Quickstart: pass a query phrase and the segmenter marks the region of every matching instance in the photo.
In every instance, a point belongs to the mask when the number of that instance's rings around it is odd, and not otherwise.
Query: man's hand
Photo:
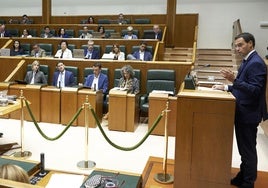
[[[235,76],[233,71],[229,69],[222,69],[220,72],[224,78],[233,83],[235,79]]]

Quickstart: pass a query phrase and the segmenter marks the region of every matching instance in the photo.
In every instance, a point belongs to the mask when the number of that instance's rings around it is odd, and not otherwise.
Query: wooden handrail
[[[17,72],[22,66],[25,62],[25,60],[21,60],[18,64],[17,66],[12,72],[5,80],[5,82],[9,82],[14,76]]]
[[[1,50],[2,49],[7,48],[13,41],[14,40],[10,39],[4,44],[6,45],[2,46]]]

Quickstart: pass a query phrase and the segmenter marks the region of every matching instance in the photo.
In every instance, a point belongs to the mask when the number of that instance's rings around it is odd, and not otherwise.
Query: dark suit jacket
[[[99,55],[99,51],[97,50],[95,50],[93,49],[91,57],[91,59],[100,59]],[[88,51],[87,47],[85,50],[84,48],[84,56],[86,57]]]
[[[228,90],[232,92],[236,99],[236,105],[235,122],[246,123],[254,123],[258,124],[263,119],[267,119],[266,95],[266,85],[267,69],[265,64],[262,58],[258,55],[255,50],[248,58],[246,62],[245,66],[240,66],[237,76],[233,84],[228,86]]]
[[[70,71],[65,70],[65,87],[73,86],[75,85],[75,81],[73,73]],[[57,71],[55,72],[54,72],[52,85],[55,86],[57,86],[57,82],[59,75],[59,73],[61,72]]]
[[[151,52],[147,51],[145,51],[144,57],[144,61],[151,61],[152,60],[152,56]],[[140,58],[140,56],[139,51],[135,51],[133,54],[133,55],[138,61]]]
[[[108,79],[107,75],[106,75],[102,73],[100,73],[98,83],[98,89],[103,91],[103,92],[105,95],[108,91]],[[86,80],[84,85],[90,87],[91,87],[92,83],[94,79],[94,74],[91,74],[87,76]]]
[[[37,71],[35,75],[34,82],[34,84],[47,84],[47,81],[43,72],[41,71]],[[28,83],[26,84],[30,84],[33,76],[33,71],[28,71],[26,74],[24,81]]]

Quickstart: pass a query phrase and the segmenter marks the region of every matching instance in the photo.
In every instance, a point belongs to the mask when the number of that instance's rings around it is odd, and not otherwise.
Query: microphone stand
[[[83,169],[88,169],[92,168],[96,166],[96,163],[92,161],[88,160],[88,152],[89,142],[88,144],[89,140],[88,136],[89,124],[89,107],[88,96],[86,96],[86,102],[83,104],[85,112],[85,160],[81,161],[77,163],[77,167]]]

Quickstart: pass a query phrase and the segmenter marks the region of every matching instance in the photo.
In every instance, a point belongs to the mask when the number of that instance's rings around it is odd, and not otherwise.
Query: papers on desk
[[[224,92],[224,91],[211,88],[212,87],[204,87],[198,86],[197,90],[202,91],[213,91],[220,92]]]
[[[174,95],[174,92],[173,91],[159,90],[153,90],[152,93],[166,94],[173,95]]]
[[[82,175],[67,174],[63,174],[55,173],[54,175],[53,173],[47,185],[46,184],[46,188],[61,188],[59,187],[66,188],[73,188],[80,187],[83,182],[83,181],[85,177]]]
[[[127,91],[129,89],[125,88],[115,87],[113,88],[112,89],[112,90],[116,90]]]

